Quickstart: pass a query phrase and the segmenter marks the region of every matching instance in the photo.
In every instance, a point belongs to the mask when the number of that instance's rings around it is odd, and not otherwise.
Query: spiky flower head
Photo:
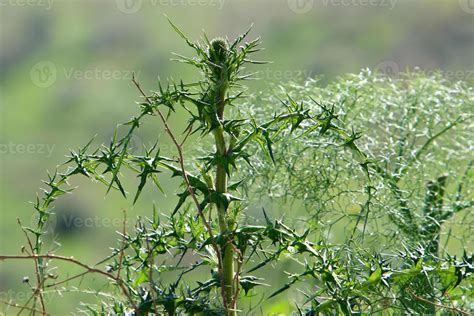
[[[222,38],[214,38],[210,43],[208,50],[209,57],[212,62],[216,64],[220,64],[225,61],[228,55],[229,51],[229,49],[228,44],[226,40]]]

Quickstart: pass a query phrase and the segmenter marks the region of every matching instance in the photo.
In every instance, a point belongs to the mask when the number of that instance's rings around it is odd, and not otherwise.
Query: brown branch
[[[156,298],[158,297],[155,287],[155,284],[153,280],[153,275],[154,257],[153,252],[154,250],[150,245],[148,237],[148,232],[146,228],[144,226],[144,230],[146,238],[145,237],[147,247],[147,251],[148,255],[147,259],[149,262],[150,267],[149,268],[149,274],[148,278],[149,278],[150,289],[151,295],[155,294]],[[152,300],[155,314],[159,313],[158,312],[157,299],[153,299],[152,295]]]
[[[38,309],[31,308],[25,305],[21,305],[14,303],[8,302],[10,301],[0,300],[0,302],[6,305],[17,308],[21,308],[20,312],[19,312],[20,314],[22,310],[26,310],[25,309],[30,311],[33,312],[44,313],[40,310],[36,310]],[[46,313],[45,313],[44,315],[50,315]]]
[[[85,269],[90,273],[95,273],[100,274],[109,278],[115,281],[134,308],[138,314],[138,307],[134,303],[132,298],[122,279],[118,278],[112,274],[102,270],[95,268],[89,266],[77,260],[72,257],[67,257],[50,254],[34,254],[32,255],[0,255],[0,261],[7,260],[36,260],[40,258],[45,259],[59,260],[69,262],[77,265]]]
[[[235,291],[234,296],[231,303],[231,306],[236,306],[236,303],[238,299],[240,292],[240,276],[243,260],[243,255],[241,251],[230,241],[231,246],[234,248],[234,252],[237,253],[238,257],[239,258],[235,261],[237,262],[236,269],[234,276],[234,286],[236,290]]]
[[[43,287],[48,288],[49,288],[57,286],[68,282],[72,280],[76,279],[85,275],[89,273],[89,271],[86,271],[68,278],[64,280],[62,280],[52,284],[48,284]]]
[[[469,316],[472,315],[462,310],[455,307],[447,306],[439,303],[433,302],[425,298],[421,297],[417,295],[410,289],[406,289],[407,292],[415,299],[419,301],[424,303],[429,304],[438,308],[450,310],[460,314],[461,315],[465,316]]]
[[[182,147],[187,140],[190,135],[192,134],[193,130],[193,129],[192,125],[189,125],[186,129],[184,138],[182,140],[180,144],[180,147]]]
[[[46,312],[45,305],[42,290],[43,285],[42,276],[40,275],[38,259],[34,259],[35,265],[35,272],[37,280],[37,285],[35,290],[33,294],[34,298],[34,301],[33,306],[37,305],[36,304],[36,297],[39,296],[39,298],[41,306],[42,314],[46,316]],[[17,221],[21,228],[28,242],[31,252],[33,255],[35,251],[30,238],[27,232],[23,226],[19,218],[17,218]],[[24,309],[25,308],[22,308],[19,313],[21,313]],[[35,313],[33,310],[33,314]],[[27,305],[29,302],[28,300]]]
[[[124,248],[125,243],[126,233],[126,226],[127,222],[126,211],[127,210],[123,209],[123,218],[122,237],[123,239],[119,257],[119,265],[117,270],[117,274],[116,278],[120,278],[120,274],[122,266],[122,263],[124,255],[125,247]]]
[[[175,136],[171,130],[167,121],[164,116],[158,108],[156,110],[165,128],[165,131],[168,135],[172,141],[177,150],[178,154],[178,159],[181,171],[188,191],[196,207],[198,214],[201,218],[206,228],[210,237],[212,246],[217,255],[218,259],[218,271],[220,276],[221,286],[221,293],[223,300],[224,306],[227,307],[225,295],[224,279],[223,275],[222,264],[222,255],[220,250],[215,241],[211,226],[207,220],[205,216],[198,200],[196,196],[193,188],[189,181],[185,166],[182,148],[182,144],[180,144]],[[135,78],[135,74],[133,74],[132,81],[133,83],[149,105],[154,104],[150,99],[144,92],[139,83]]]
[[[31,309],[27,307],[32,299],[37,295],[37,294],[35,290],[30,297],[28,299],[23,305],[21,309],[18,314],[21,314],[22,311],[26,309],[28,310]]]

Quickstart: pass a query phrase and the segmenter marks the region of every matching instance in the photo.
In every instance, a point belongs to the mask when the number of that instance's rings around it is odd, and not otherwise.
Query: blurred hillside
[[[115,0],[78,1],[56,0],[0,0],[0,235],[0,253],[18,253],[25,240],[16,222],[17,216],[26,225],[34,221],[32,207],[27,202],[33,200],[48,169],[52,172],[68,152],[85,144],[96,134],[95,144],[110,140],[117,122],[124,122],[137,112],[138,95],[130,80],[133,71],[147,90],[155,89],[158,77],[193,79],[193,68],[170,61],[172,51],[186,55],[191,52],[169,26],[163,14],[167,15],[192,39],[199,39],[205,31],[209,37],[226,36],[233,38],[254,23],[251,37],[260,36],[266,49],[258,55],[260,59],[274,62],[254,69],[262,80],[248,82],[252,92],[278,82],[317,76],[329,80],[337,75],[369,67],[396,77],[398,71],[418,67],[428,72],[439,70],[450,79],[474,82],[474,8],[469,0],[442,1],[428,0],[376,0],[372,1],[354,0]],[[54,234],[59,234],[63,246],[58,254],[73,255],[92,263],[103,257],[109,246],[115,245],[116,236],[109,233],[120,229],[122,209],[127,209],[130,218],[148,214],[152,205],[141,202],[134,207],[114,192],[104,198],[105,190],[100,184],[85,187],[86,180],[77,180],[79,190],[57,204],[56,212],[61,215],[54,225]],[[13,288],[25,290],[20,280],[25,271],[32,272],[29,264],[8,263],[0,266],[0,291]],[[143,193],[149,201],[154,200],[161,212],[166,212],[173,203],[158,192],[150,190]],[[137,147],[152,143],[156,138],[156,130],[147,128],[134,140]],[[172,197],[176,183],[168,179],[167,197]],[[180,127],[183,122],[173,122]]]

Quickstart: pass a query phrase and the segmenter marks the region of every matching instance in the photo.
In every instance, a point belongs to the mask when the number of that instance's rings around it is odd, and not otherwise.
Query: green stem
[[[223,260],[222,265],[223,272],[226,315],[236,315],[236,303],[234,300],[234,295],[235,291],[234,286],[234,254],[232,240],[228,240],[222,247]],[[227,88],[227,84],[222,84],[218,90],[218,100],[216,108],[221,125],[214,130],[214,134],[216,146],[217,154],[222,157],[227,154],[227,148],[224,135],[224,129],[222,125],[224,118],[225,96]],[[227,208],[223,200],[217,203],[217,209],[220,235],[228,239],[232,229],[229,225],[227,215]],[[223,164],[217,164],[215,186],[216,192],[223,194],[227,193],[227,173]]]
[[[222,247],[223,259],[223,273],[225,292],[225,300],[227,305],[226,307],[228,315],[235,315],[235,306],[230,306],[233,300],[234,290],[233,285],[234,273],[233,250],[231,243],[227,243]],[[226,207],[223,201],[220,201],[217,206],[218,217],[220,234],[225,238],[229,236],[230,231],[227,219],[227,212]],[[223,194],[227,192],[227,174],[223,165],[219,164],[216,169],[216,178],[215,183],[216,191]],[[223,127],[220,127],[215,130],[214,134],[216,142],[217,151],[219,155],[225,155],[226,149]]]

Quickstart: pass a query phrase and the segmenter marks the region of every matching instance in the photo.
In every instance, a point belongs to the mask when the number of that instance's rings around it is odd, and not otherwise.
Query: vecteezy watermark
[[[53,7],[54,0],[0,0],[0,7],[6,6],[17,7],[27,7],[25,6],[34,7],[42,7],[46,9],[44,10],[49,10]]]
[[[9,302],[12,304],[21,304],[21,302],[25,302],[31,297],[32,293],[32,292],[29,286],[27,291],[15,291],[11,289],[10,289],[6,291],[0,291],[0,302]],[[54,298],[52,295],[44,295],[43,299],[44,303],[51,303]],[[22,282],[23,283],[28,283],[30,282],[30,278],[26,276],[18,279],[18,283]],[[0,316],[6,315],[8,314],[3,314],[0,310]]]
[[[55,147],[55,144],[32,144],[34,143],[26,144],[18,144],[11,142],[7,143],[0,143],[0,155],[12,154],[17,155],[42,155],[48,158],[51,157]]]
[[[95,216],[93,217],[88,217],[66,216],[61,216],[60,221],[62,221],[65,227],[74,228],[118,228],[123,226],[123,218],[112,218]]]
[[[32,83],[41,88],[47,88],[53,85],[60,78],[67,80],[132,80],[134,72],[133,70],[105,69],[98,68],[84,69],[78,69],[74,67],[64,67],[58,68],[55,63],[48,61],[40,61],[33,65],[30,71],[30,76]],[[135,72],[135,77],[139,79],[140,71]]]
[[[141,10],[144,2],[152,6],[187,6],[191,7],[202,6],[208,6],[215,7],[220,10],[224,7],[225,0],[116,0],[116,3],[118,10],[126,14],[132,14],[136,13]]]
[[[362,7],[380,7],[389,8],[390,10],[394,9],[395,5],[398,0],[322,0],[323,4],[326,6],[344,6],[349,7],[347,6]]]
[[[472,81],[474,80],[474,70],[423,70],[424,73],[428,75],[433,75],[437,73],[441,75],[445,78],[451,80]]]
[[[136,13],[141,9],[143,0],[116,0],[116,3],[118,10],[126,14],[132,14]]]
[[[459,5],[463,11],[470,14],[474,14],[474,0],[458,0]]]
[[[317,2],[324,6],[343,6],[347,7],[351,6],[356,7],[386,7],[391,10],[395,7],[397,0],[321,0]],[[294,12],[298,14],[303,14],[307,13],[312,10],[316,3],[316,0],[287,0],[288,7]]]
[[[95,68],[82,70],[83,69],[76,69],[73,67],[68,68],[63,68],[63,72],[65,79],[70,80],[127,80],[131,81],[133,77],[133,70],[112,70]],[[138,79],[140,72],[136,72],[134,76]]]
[[[288,7],[294,12],[298,14],[303,14],[307,13],[313,9],[315,2],[315,0],[287,0]]]
[[[52,235],[56,233],[58,229],[63,230],[76,230],[100,228],[118,228],[123,227],[123,218],[117,217],[113,218],[96,216],[83,216],[76,214],[69,214],[51,213],[48,217],[44,224],[43,229],[44,234]],[[30,227],[37,227],[39,220],[38,212],[32,215],[30,222]]]
[[[40,220],[41,219],[43,224],[42,231],[45,235],[54,235],[55,230],[57,223],[57,219],[54,213],[50,214],[47,219],[44,218],[40,218],[40,213],[36,212],[34,213],[33,213],[30,219],[30,227],[34,229],[35,228],[39,226]]]
[[[413,71],[419,71],[426,75],[426,76],[430,76],[438,74],[442,76],[443,78],[451,80],[455,80],[474,81],[474,70],[445,70],[439,69],[437,70],[423,69],[419,67],[413,67]],[[376,65],[374,69],[378,73],[391,78],[396,79],[400,77],[401,69],[400,65],[394,61],[383,61]]]
[[[55,83],[57,78],[57,70],[56,66],[53,62],[49,61],[39,61],[31,68],[30,73],[30,77],[33,83],[38,87],[45,88],[49,87]]]
[[[274,80],[281,81],[285,80],[289,80],[306,79],[313,76],[313,72],[310,70],[276,70],[267,68],[267,69],[256,72],[255,76],[257,79]]]
[[[144,149],[145,149],[145,145],[142,140],[138,135],[134,134],[132,134],[127,146],[129,151],[134,154],[139,154],[143,153]],[[150,146],[147,148],[151,148],[151,146]]]
[[[389,61],[383,61],[376,65],[374,69],[377,72],[385,76],[396,79],[399,78],[400,72],[400,67],[398,63],[397,62],[388,60]]]

